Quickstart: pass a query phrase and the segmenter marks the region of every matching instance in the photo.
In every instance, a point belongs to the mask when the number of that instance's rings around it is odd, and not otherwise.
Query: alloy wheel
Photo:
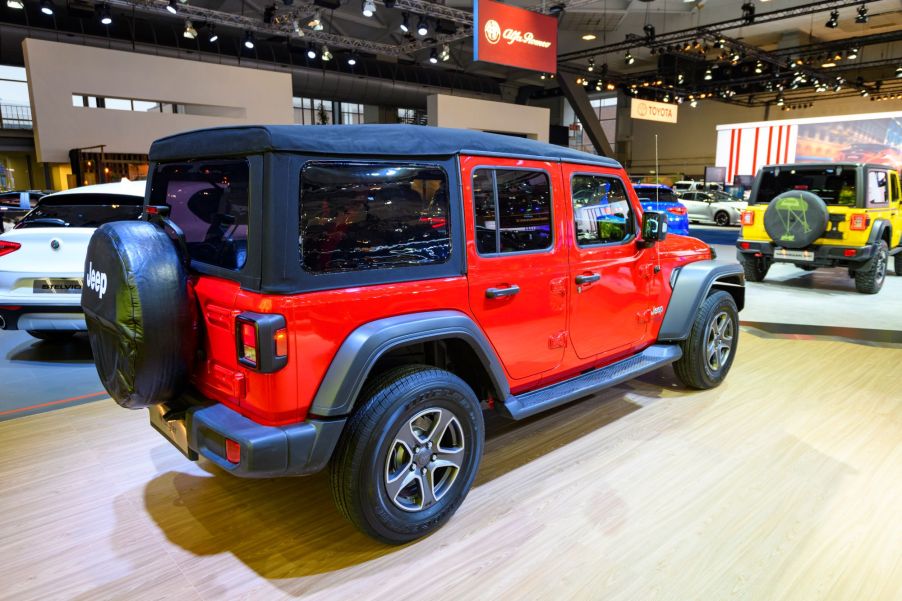
[[[734,336],[734,322],[726,311],[719,311],[710,323],[706,340],[706,364],[711,372],[716,373],[727,361],[732,351]]]

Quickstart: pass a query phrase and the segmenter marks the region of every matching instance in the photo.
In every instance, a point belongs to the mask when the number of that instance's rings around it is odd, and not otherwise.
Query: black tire
[[[478,468],[484,445],[484,426],[481,408],[476,396],[465,382],[452,373],[429,366],[414,365],[392,369],[373,379],[361,393],[359,406],[349,419],[330,465],[331,487],[335,503],[341,513],[359,529],[373,538],[389,544],[402,544],[429,534],[443,525],[457,509],[470,489]],[[424,444],[414,456],[398,438],[414,431],[411,420],[418,416],[416,424],[439,427],[433,418],[456,417],[456,426],[449,421],[447,427],[427,441],[411,433],[411,444]],[[444,443],[447,449],[454,448],[453,439],[461,442],[459,469],[437,466],[430,449],[437,449]],[[389,493],[390,482],[412,478],[409,484],[397,489],[393,498]],[[447,486],[434,502],[428,503],[426,485],[436,492],[443,485]],[[420,496],[419,508],[415,499],[418,492]],[[445,457],[456,457],[456,453],[448,453]],[[398,474],[392,481],[391,474]]]
[[[765,257],[756,257],[739,254],[739,261],[743,268],[747,280],[751,282],[760,282],[764,280],[771,264]]]
[[[888,247],[885,241],[882,240],[877,243],[877,248],[873,257],[866,262],[862,267],[854,271],[855,287],[858,292],[866,294],[875,294],[880,291],[884,283],[888,266],[889,254]]]
[[[739,330],[738,310],[734,300],[729,293],[722,291],[714,291],[706,299],[699,308],[688,338],[680,344],[684,355],[674,365],[676,376],[687,387],[698,389],[709,389],[717,386],[723,381],[730,369],[737,351]],[[716,355],[707,352],[713,338],[716,347],[722,343],[728,345],[725,356],[721,348],[716,348]],[[716,335],[715,330],[720,331],[722,336]],[[721,331],[720,324],[726,324]],[[713,356],[717,362],[711,361]]]
[[[714,217],[715,224],[719,226],[728,226],[730,223],[730,218],[728,214],[724,211],[718,211]]]
[[[137,409],[175,399],[183,392],[194,357],[197,341],[197,319],[196,302],[188,283],[188,275],[174,244],[160,228],[143,221],[122,221],[104,224],[96,230],[89,243],[85,266],[85,282],[82,299],[93,357],[102,383],[114,400],[123,407]]]
[[[45,341],[59,343],[69,341],[76,333],[76,331],[58,330],[28,330],[27,333],[33,337]]]
[[[793,249],[806,248],[825,233],[829,219],[829,213],[825,202],[817,195],[807,191],[788,191],[774,197],[769,203],[764,216],[764,226],[767,233],[777,246]]]

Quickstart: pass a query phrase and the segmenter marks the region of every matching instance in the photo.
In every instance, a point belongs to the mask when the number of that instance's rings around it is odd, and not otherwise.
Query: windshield
[[[635,188],[638,197],[643,200],[649,201],[672,202],[677,202],[677,198],[671,189],[665,188],[645,187],[639,186]]]
[[[675,191],[676,190],[687,190],[690,188],[691,184],[690,182],[677,182],[674,186]]]
[[[71,193],[48,196],[41,199],[34,210],[27,214],[16,228],[45,227],[98,227],[105,223],[116,221],[137,219],[142,213],[143,198],[139,196],[112,194]]]
[[[851,167],[836,166],[832,167],[777,167],[763,170],[754,203],[768,203],[778,195],[788,191],[806,191],[816,194],[828,205],[855,207],[857,202],[856,185],[856,170]]]

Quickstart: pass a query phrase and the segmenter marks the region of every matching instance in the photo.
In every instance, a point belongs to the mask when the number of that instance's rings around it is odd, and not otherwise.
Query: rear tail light
[[[743,211],[741,214],[741,224],[744,226],[750,226],[754,225],[755,219],[755,215],[754,211]]]
[[[685,206],[681,205],[671,206],[667,207],[667,212],[677,215],[686,215],[688,212]]]
[[[225,441],[226,459],[231,463],[236,464],[240,464],[241,449],[240,444],[231,439],[226,438]]]
[[[739,245],[741,249],[746,250],[750,249],[751,245],[749,242],[740,242]]]
[[[845,249],[842,254],[846,257],[852,257],[856,256],[858,250],[854,249]]]
[[[287,364],[288,350],[288,337],[285,318],[281,315],[245,312],[236,316],[236,330],[237,352],[239,363],[263,373],[271,373],[279,370]]]
[[[869,225],[869,217],[865,214],[860,213],[856,213],[851,215],[850,222],[850,230],[859,231],[866,230]]]
[[[21,244],[16,242],[6,241],[0,240],[0,257],[10,253],[14,252],[20,248]]]

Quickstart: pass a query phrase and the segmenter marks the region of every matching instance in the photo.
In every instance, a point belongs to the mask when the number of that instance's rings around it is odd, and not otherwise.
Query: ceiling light
[[[823,68],[831,68],[836,67],[836,64],[832,59],[828,59],[820,65]]]
[[[540,80],[545,80],[546,78],[546,74],[544,73],[543,72],[540,76]]]
[[[838,27],[839,12],[836,8],[830,12],[830,17],[824,25],[829,28],[834,29]]]
[[[709,81],[713,79],[713,74],[712,70],[709,68],[705,70],[704,80]]]
[[[778,106],[783,106],[785,102],[785,100],[783,96],[781,95],[779,95],[776,100],[777,107]]]
[[[417,30],[417,34],[421,36],[426,36],[428,33],[428,26],[425,17],[421,16],[418,22]]]
[[[243,43],[246,49],[254,49],[255,46],[254,35],[251,31],[246,31]]]
[[[100,22],[104,25],[108,25],[112,24],[112,19],[110,10],[108,5],[104,4],[100,11]]]
[[[176,14],[178,12],[177,1],[175,0],[169,0],[169,2],[165,9],[172,14]]]
[[[430,53],[429,60],[430,63],[435,64],[438,62],[438,54],[436,49],[434,48],[433,47]]]
[[[307,57],[311,60],[312,60],[316,59],[317,55],[315,48],[311,45],[308,44],[307,49]]]
[[[631,53],[630,51],[627,51],[626,56],[625,54],[624,60],[627,65],[631,65],[635,63],[635,58]]]
[[[755,73],[760,75],[763,71],[763,63],[759,60],[756,64],[755,69]]]
[[[869,96],[869,93],[867,89],[866,88],[862,88],[859,93],[861,97],[865,97]]]
[[[40,4],[41,8],[41,12],[46,15],[51,16],[54,14],[54,8],[52,2],[49,0],[41,0]]]
[[[594,58],[589,58],[588,61],[588,65],[587,69],[589,72],[593,72],[595,68],[595,62]]]
[[[868,8],[863,4],[858,7],[855,22],[859,24],[865,24],[869,21],[868,12]]]
[[[409,14],[405,11],[402,15],[402,21],[400,25],[401,32],[408,33],[409,31]]]
[[[605,86],[608,91],[612,91],[616,89],[615,83],[609,82]]]
[[[326,62],[332,59],[333,57],[332,53],[331,53],[326,45],[323,45],[322,49],[322,53],[321,56],[323,61]]]
[[[23,0],[7,0],[6,4],[8,8],[19,10],[23,10],[25,5]]]
[[[183,37],[190,39],[196,39],[197,35],[197,31],[190,20],[186,20],[185,24],[185,28],[183,33]]]
[[[356,55],[352,54],[348,57],[347,62],[347,64],[352,67],[356,65],[357,64],[357,60]]]
[[[371,17],[375,14],[376,10],[375,4],[373,0],[364,0],[362,7],[362,14],[366,17]]]
[[[581,36],[581,39],[585,41],[590,41],[595,40],[597,36],[596,35],[591,33],[588,33]]]
[[[602,91],[602,83],[600,80],[596,82],[595,90],[598,92]]]
[[[859,52],[857,48],[852,48],[848,51],[847,58],[849,60],[853,60],[857,58],[858,56],[858,52]]]
[[[689,103],[691,108],[696,108],[698,104],[698,101],[693,99]]]
[[[210,43],[214,43],[218,41],[218,34],[217,34],[213,25],[210,25],[209,28],[210,34],[209,32],[208,42]]]
[[[449,61],[451,57],[450,47],[449,44],[444,44],[441,51],[440,56],[441,60],[445,62]]]
[[[901,65],[896,68],[895,75],[896,78],[902,78],[902,65]]]

